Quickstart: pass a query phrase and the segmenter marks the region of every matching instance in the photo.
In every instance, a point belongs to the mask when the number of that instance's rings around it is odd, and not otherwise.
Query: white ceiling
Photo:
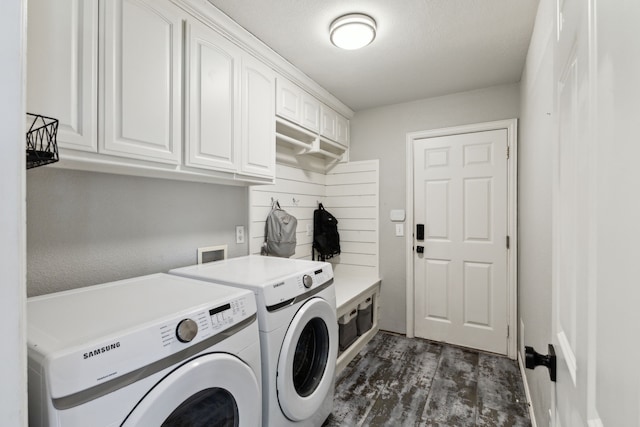
[[[208,0],[213,4],[355,111],[368,108],[520,81],[537,7],[538,0]],[[376,20],[378,29],[377,37],[372,44],[358,51],[344,51],[333,46],[328,39],[328,28],[335,18],[351,12],[367,13]]]

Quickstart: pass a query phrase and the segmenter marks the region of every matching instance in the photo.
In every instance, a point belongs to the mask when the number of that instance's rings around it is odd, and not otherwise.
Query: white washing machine
[[[29,426],[71,427],[160,426],[261,426],[261,364],[255,298],[250,291],[162,274],[148,276],[31,298],[27,302],[28,325],[29,407]]]
[[[265,426],[278,427],[290,425],[309,426],[320,426],[331,412],[333,405],[335,364],[338,350],[338,335],[335,294],[332,265],[328,263],[260,256],[247,256],[171,270],[173,274],[226,284],[252,290],[256,296],[260,332],[263,382],[263,422]]]

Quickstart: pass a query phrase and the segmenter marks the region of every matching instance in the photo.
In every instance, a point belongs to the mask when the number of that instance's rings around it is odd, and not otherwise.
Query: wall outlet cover
[[[243,244],[245,241],[245,229],[243,225],[240,225],[236,226],[236,243],[239,244]]]

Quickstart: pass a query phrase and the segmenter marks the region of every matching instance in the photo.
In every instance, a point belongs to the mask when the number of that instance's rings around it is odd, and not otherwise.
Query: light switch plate
[[[395,235],[398,236],[404,236],[404,224],[400,223],[395,225]]]

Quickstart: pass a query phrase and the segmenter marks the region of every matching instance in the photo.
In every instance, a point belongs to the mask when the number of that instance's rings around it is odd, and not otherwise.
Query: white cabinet
[[[277,79],[276,92],[276,138],[279,144],[293,150],[296,156],[307,154],[324,157],[328,162],[327,168],[339,161],[344,161],[348,158],[349,134],[349,121],[344,117],[331,108],[323,104],[317,99],[295,84],[280,75]]]
[[[250,177],[275,178],[275,125],[274,121],[275,95],[275,78],[272,70],[246,53],[212,29],[194,19],[186,25],[188,43],[186,62],[188,70],[186,123],[187,135],[185,146],[187,166],[202,169],[231,172]]]
[[[101,124],[99,153],[173,164],[180,164],[182,144],[182,27],[183,21],[178,9],[169,2],[146,0],[110,0],[103,3],[104,38],[101,53],[102,64],[101,71]]]
[[[349,147],[349,121],[344,117],[332,109],[323,104],[321,107],[321,126],[320,135],[333,141],[335,141],[346,147]]]
[[[234,172],[238,169],[240,155],[237,142],[240,137],[240,112],[238,99],[240,64],[240,50],[215,31],[196,20],[188,24],[186,28],[188,42],[185,62],[188,72],[186,122],[187,135],[185,143],[186,158],[185,164],[191,167]]]
[[[325,105],[321,105],[321,122],[320,135],[325,137],[331,140],[336,140],[337,132],[336,128],[337,124],[337,113],[333,110]]]
[[[269,67],[245,53],[242,60],[241,93],[241,106],[242,110],[241,119],[241,173],[253,176],[275,177],[275,129],[274,112],[275,74]]]
[[[57,141],[60,148],[97,152],[97,66],[98,44],[98,0],[30,0],[28,10],[27,83],[26,95],[28,112],[52,117],[60,120]]]
[[[319,132],[320,116],[320,102],[295,84],[282,77],[278,77],[276,91],[276,114],[281,117],[314,132]]]
[[[319,132],[320,124],[320,102],[316,99],[307,93],[303,91],[302,96],[302,112],[300,125],[314,132]]]
[[[336,141],[341,144],[347,147],[349,146],[349,120],[338,114],[337,113],[336,120]]]
[[[344,117],[332,109],[323,104],[321,107],[321,128],[320,132],[321,136],[336,142],[346,147],[349,147],[349,121]]]
[[[302,114],[302,90],[296,85],[281,77],[278,77],[276,87],[276,114],[281,117],[289,120],[300,125]]]

